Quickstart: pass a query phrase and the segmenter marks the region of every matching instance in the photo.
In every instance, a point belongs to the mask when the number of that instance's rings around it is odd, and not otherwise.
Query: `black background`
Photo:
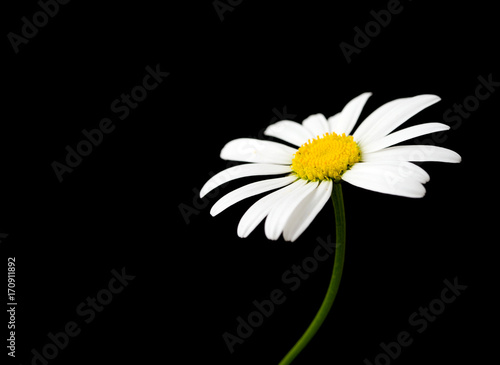
[[[236,237],[238,219],[256,198],[241,202],[213,219],[208,212],[217,198],[252,179],[232,182],[213,197],[200,201],[196,194],[211,175],[229,166],[218,157],[223,144],[237,137],[261,137],[264,128],[284,113],[299,122],[314,112],[332,116],[354,97],[365,91],[373,91],[360,119],[391,99],[427,93],[438,94],[443,100],[417,115],[404,125],[443,120],[443,113],[474,93],[480,76],[500,80],[497,55],[498,33],[493,5],[447,3],[438,7],[431,1],[401,1],[402,10],[348,63],[339,46],[342,41],[353,45],[354,27],[363,27],[374,18],[369,12],[387,9],[388,1],[329,5],[325,2],[238,2],[220,18],[211,1],[162,5],[158,2],[68,2],[16,54],[6,34],[21,34],[22,16],[30,19],[41,7],[34,1],[23,1],[2,10],[3,98],[0,131],[0,233],[7,234],[0,244],[5,277],[8,257],[17,258],[16,359],[9,358],[4,345],[1,356],[16,364],[32,364],[32,349],[39,351],[50,341],[47,334],[60,332],[69,321],[77,322],[81,331],[49,364],[100,363],[161,363],[274,364],[291,348],[319,308],[330,277],[332,258],[318,267],[294,292],[281,280],[284,272],[311,255],[318,239],[334,236],[332,204],[328,204],[297,242],[267,241],[261,224],[246,240]],[[360,363],[382,352],[378,344],[395,341],[400,332],[409,330],[414,341],[391,364],[451,363],[465,359],[476,362],[486,359],[497,326],[489,320],[495,289],[493,256],[497,235],[490,236],[497,196],[494,192],[497,90],[450,130],[440,145],[457,151],[464,158],[461,164],[423,163],[431,177],[425,198],[416,200],[379,194],[343,184],[347,223],[347,253],[341,288],[331,313],[320,331],[294,364]],[[238,315],[245,318],[255,309],[251,302],[268,299],[272,290],[281,289],[288,299],[230,355],[221,334],[236,333]],[[95,129],[102,118],[110,118],[116,128],[60,183],[51,166],[54,161],[64,162],[67,145],[74,147],[82,140],[82,129]],[[421,333],[408,323],[410,315],[439,297],[446,280],[455,280],[468,288]],[[78,305],[108,286],[112,272],[123,270],[136,277],[87,325],[76,311]],[[109,104],[141,83],[148,65],[170,74],[122,121]]]

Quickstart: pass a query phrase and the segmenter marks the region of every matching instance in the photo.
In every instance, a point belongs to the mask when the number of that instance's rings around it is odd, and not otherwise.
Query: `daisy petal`
[[[248,236],[269,213],[274,205],[289,194],[294,192],[300,185],[296,183],[289,184],[283,188],[263,197],[252,205],[245,213],[238,224],[237,233],[239,237],[244,238]]]
[[[296,149],[290,147],[276,142],[246,138],[240,138],[231,141],[226,144],[221,151],[220,157],[226,160],[230,160],[248,162],[284,164],[290,165],[292,161]]]
[[[429,181],[430,177],[428,173],[422,168],[418,166],[413,163],[406,161],[375,161],[371,162],[364,162],[365,165],[369,165],[373,166],[378,165],[392,165],[396,171],[397,174],[403,178],[410,178],[414,179],[423,184]]]
[[[429,161],[442,162],[457,163],[461,161],[460,155],[453,151],[445,148],[429,145],[415,145],[413,146],[406,145],[402,146],[398,146],[386,148],[378,151],[363,154],[362,159],[363,162],[381,161],[417,161],[422,162]]]
[[[271,175],[291,172],[290,166],[270,164],[262,164],[256,163],[254,164],[244,164],[231,167],[220,172],[211,177],[204,185],[200,191],[200,198],[203,198],[207,193],[221,185],[222,185],[232,180],[244,177],[260,175]]]
[[[319,185],[307,199],[303,199],[295,209],[285,225],[283,232],[283,236],[286,241],[294,241],[301,235],[314,219],[321,210],[325,204],[330,198],[333,186],[333,181],[322,181]]]
[[[336,121],[331,123],[333,126],[332,131],[339,135],[345,134],[348,135],[350,134],[355,124],[358,119],[365,104],[368,99],[373,93],[367,92],[358,96],[345,105],[342,111],[340,117]]]
[[[388,112],[399,105],[404,104],[407,100],[412,98],[401,98],[390,101],[384,104],[371,113],[359,126],[356,130],[353,135],[355,141],[359,143],[363,141],[368,135],[372,128],[374,128],[379,120],[385,116]]]
[[[379,164],[374,165],[363,163],[358,163],[342,175],[342,179],[353,185],[373,191],[394,195],[415,198],[419,198],[425,196],[425,189],[421,183],[416,179],[405,177],[400,174],[396,166]]]
[[[303,121],[302,124],[305,127],[311,132],[314,138],[315,138],[329,132],[329,128],[328,123],[326,119],[323,114],[318,113],[310,116]]]
[[[403,141],[423,135],[440,131],[449,130],[450,128],[449,126],[441,123],[426,123],[406,128],[396,132],[390,134],[382,138],[363,145],[363,151],[364,153],[376,151]]]
[[[335,127],[340,120],[341,116],[341,112],[340,112],[328,118],[329,132],[334,132],[332,131],[336,128]]]
[[[441,99],[435,95],[420,95],[407,99],[402,102],[397,104],[378,119],[373,121],[374,124],[365,138],[360,143],[361,148],[378,139],[387,135],[410,118],[422,110],[432,105]]]
[[[306,143],[308,139],[313,139],[314,137],[308,129],[302,125],[292,121],[284,120],[275,123],[266,128],[264,135],[275,137],[292,144],[297,146],[301,146],[302,144]]]
[[[232,205],[244,199],[264,192],[282,187],[292,183],[297,177],[290,175],[285,177],[260,181],[243,186],[227,194],[215,203],[210,212],[211,216],[215,216]]]
[[[304,179],[296,182],[297,185],[300,184],[299,189],[292,194],[284,198],[277,204],[273,207],[266,219],[265,224],[265,233],[268,239],[273,240],[277,240],[281,234],[290,216],[298,205],[311,194],[318,185],[318,182],[311,182],[307,183]]]

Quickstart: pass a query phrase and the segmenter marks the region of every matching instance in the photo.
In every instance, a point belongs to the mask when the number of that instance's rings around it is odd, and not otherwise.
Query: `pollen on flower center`
[[[296,152],[292,161],[291,169],[299,178],[310,181],[329,180],[339,181],[343,173],[349,169],[361,159],[361,153],[359,148],[352,136],[338,135],[333,132],[324,134],[323,137],[319,137],[309,141],[301,146]]]

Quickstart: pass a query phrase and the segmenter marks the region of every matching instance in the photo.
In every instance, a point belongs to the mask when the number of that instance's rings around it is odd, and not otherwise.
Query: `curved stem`
[[[326,295],[320,308],[310,325],[298,341],[281,361],[278,365],[285,365],[290,364],[314,336],[326,318],[331,308],[336,296],[340,283],[344,263],[346,235],[344,205],[343,201],[342,188],[340,183],[333,183],[332,200],[335,214],[336,236],[336,248],[332,275]]]

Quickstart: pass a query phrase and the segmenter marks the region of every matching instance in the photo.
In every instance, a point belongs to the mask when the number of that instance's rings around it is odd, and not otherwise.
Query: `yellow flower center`
[[[361,152],[358,146],[354,141],[352,136],[338,135],[335,132],[327,133],[320,137],[310,140],[298,149],[293,158],[291,168],[296,175],[302,179],[311,181],[328,180],[340,181],[342,174],[350,168],[361,159]]]

